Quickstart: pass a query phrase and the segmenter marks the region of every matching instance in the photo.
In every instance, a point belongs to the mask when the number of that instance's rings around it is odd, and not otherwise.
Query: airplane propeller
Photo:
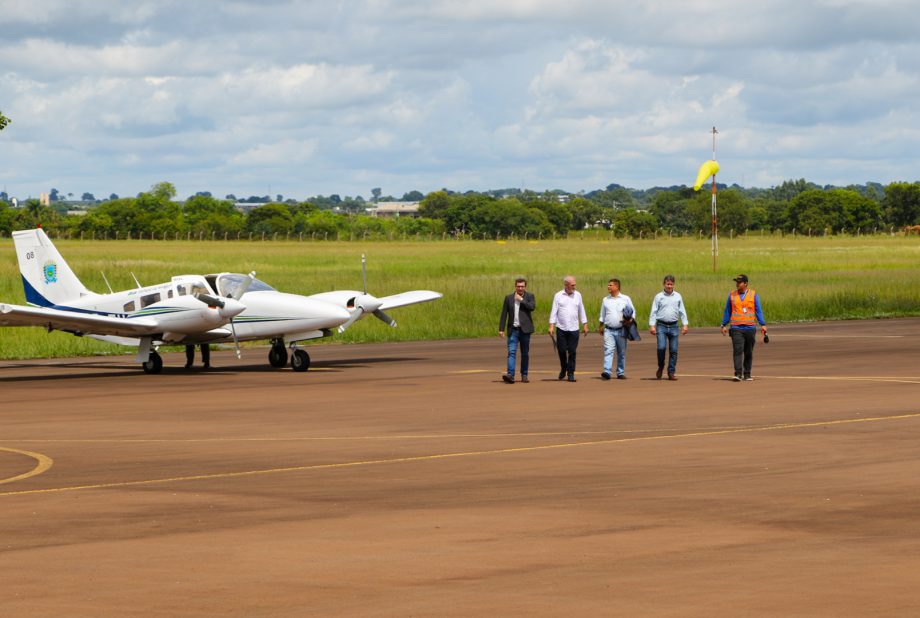
[[[196,299],[211,307],[215,307],[221,310],[225,308],[227,303],[224,301],[207,294],[198,292],[200,293],[193,294]],[[234,324],[233,317],[231,315],[229,322],[233,339],[235,345],[237,358],[241,360],[241,351]],[[248,283],[243,287],[248,287]]]
[[[367,292],[366,254],[362,254],[362,266],[363,294],[353,299],[349,304],[354,306],[351,317],[344,323],[338,327],[338,332],[342,333],[355,322],[362,318],[364,314],[369,313],[373,315],[391,327],[396,327],[397,323],[390,316],[380,309],[382,301]]]

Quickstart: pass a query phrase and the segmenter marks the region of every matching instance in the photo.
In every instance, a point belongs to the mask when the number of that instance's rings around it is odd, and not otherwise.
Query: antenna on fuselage
[[[102,277],[110,292],[110,293],[114,294],[114,292],[105,275],[103,271],[99,271],[102,276]]]
[[[133,272],[130,273],[136,284],[138,288],[144,287],[139,283],[139,282]]]

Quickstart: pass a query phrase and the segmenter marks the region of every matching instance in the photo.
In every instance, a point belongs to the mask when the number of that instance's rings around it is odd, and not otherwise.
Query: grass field
[[[257,276],[280,290],[304,295],[334,289],[361,289],[361,253],[368,254],[368,291],[379,296],[415,289],[432,289],[444,294],[443,300],[392,311],[400,326],[392,330],[373,318],[364,320],[332,342],[438,339],[495,336],[502,297],[512,290],[514,276],[524,275],[537,299],[536,322],[545,330],[551,299],[566,274],[576,275],[593,328],[609,277],[622,279],[622,291],[633,299],[643,325],[664,273],[674,274],[689,311],[691,327],[718,325],[733,276],[742,271],[751,277],[751,287],[760,293],[768,323],[920,315],[920,238],[889,236],[835,237],[750,237],[721,240],[717,272],[713,272],[709,239],[622,240],[601,234],[559,240],[490,242],[484,241],[322,242],[55,241],[60,251],[87,287],[96,292],[107,292],[101,271],[116,290],[135,287],[131,272],[145,285],[162,282],[177,274],[257,270]],[[134,352],[126,348],[36,328],[0,328],[0,358],[27,358]],[[0,239],[0,302],[25,303],[12,240]]]

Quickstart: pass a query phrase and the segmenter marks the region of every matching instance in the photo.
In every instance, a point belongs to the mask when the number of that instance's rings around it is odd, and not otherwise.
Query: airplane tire
[[[291,357],[291,367],[296,372],[304,372],[308,370],[310,365],[310,357],[306,351],[298,349],[294,351]]]
[[[276,368],[283,368],[287,363],[287,354],[286,349],[282,346],[273,346],[271,348],[268,356],[270,365]]]
[[[163,365],[162,357],[156,352],[152,351],[149,356],[148,360],[141,365],[145,373],[150,374],[157,374],[161,372]]]

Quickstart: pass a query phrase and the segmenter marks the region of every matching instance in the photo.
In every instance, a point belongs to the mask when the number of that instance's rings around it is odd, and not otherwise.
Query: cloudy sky
[[[692,183],[699,165],[711,156],[711,128],[716,125],[720,182],[764,187],[801,177],[824,185],[920,179],[920,15],[916,0],[644,0],[257,0],[0,0],[0,110],[13,121],[0,135],[0,188],[22,198],[57,188],[63,194],[133,195],[164,179],[175,184],[181,197],[206,190],[218,196],[279,195],[297,198],[333,194],[370,197],[373,186],[398,197],[410,190],[479,190],[510,187],[588,191],[616,182],[633,188]]]

